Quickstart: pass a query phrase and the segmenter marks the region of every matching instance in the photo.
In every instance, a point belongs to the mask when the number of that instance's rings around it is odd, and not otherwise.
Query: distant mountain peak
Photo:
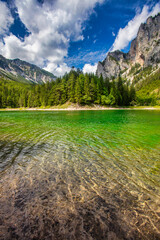
[[[12,60],[8,59],[1,55],[0,56],[0,75],[2,75],[6,77],[12,78],[12,75],[15,81],[16,77],[20,81],[26,81],[34,83],[46,83],[47,81],[51,81],[56,79],[56,78],[53,74],[42,69],[35,65],[29,63],[18,58]]]

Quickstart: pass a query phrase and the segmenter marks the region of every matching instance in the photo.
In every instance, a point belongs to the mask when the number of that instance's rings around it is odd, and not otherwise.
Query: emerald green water
[[[23,240],[36,239],[68,239],[72,240],[94,239],[99,240],[116,239],[160,239],[160,111],[109,110],[111,111],[67,111],[45,112],[38,111],[10,112],[0,112],[0,214],[0,239],[19,239]]]

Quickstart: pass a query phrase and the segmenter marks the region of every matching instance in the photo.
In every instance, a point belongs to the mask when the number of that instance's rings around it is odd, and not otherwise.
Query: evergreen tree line
[[[92,74],[82,74],[81,70],[76,71],[72,70],[71,72],[67,74],[62,78],[57,78],[56,81],[48,82],[46,84],[38,85],[30,86],[32,85],[26,85],[11,81],[3,79],[1,79],[0,84],[0,108],[11,107],[40,107],[62,105],[68,101],[73,103],[77,103],[83,105],[97,104],[109,106],[125,106],[134,105],[136,96],[135,95],[135,90],[132,84],[131,86],[119,76],[116,80],[103,79],[103,77],[98,78],[98,77]]]

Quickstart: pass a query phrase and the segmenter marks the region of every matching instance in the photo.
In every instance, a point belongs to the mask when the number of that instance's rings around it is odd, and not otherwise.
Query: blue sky
[[[160,1],[155,0],[151,1],[137,0],[75,0],[6,0],[0,0],[0,53],[8,58],[19,58],[39,66],[53,73],[58,76],[62,75],[73,66],[84,70],[84,72],[95,72],[97,63],[105,58],[108,51],[113,51],[118,49],[127,52],[129,49],[130,43],[135,37],[141,23],[146,21],[148,16],[157,14],[160,10]]]

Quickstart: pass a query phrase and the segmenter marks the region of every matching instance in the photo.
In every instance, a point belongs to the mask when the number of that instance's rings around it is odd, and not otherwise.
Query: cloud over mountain
[[[23,40],[10,33],[6,36],[3,36],[3,42],[0,43],[0,53],[8,58],[19,58],[28,61],[46,69],[52,72],[56,75],[62,75],[70,69],[64,62],[64,57],[66,57],[68,52],[70,41],[80,41],[84,39],[82,34],[84,21],[87,20],[97,3],[102,3],[104,0],[59,0],[51,2],[52,1],[43,1],[43,3],[40,3],[36,0],[22,0],[24,1],[15,0],[15,7],[17,8],[17,12],[22,22],[28,30],[30,34],[27,36],[25,36]],[[11,16],[10,11],[4,3],[0,2],[4,9],[3,19],[1,14],[3,26],[0,25],[0,29],[4,33],[10,26],[13,20]]]
[[[145,22],[149,16],[154,16],[160,12],[160,3],[157,3],[151,10],[150,7],[146,5],[143,8],[141,12],[136,14],[134,18],[130,21],[128,23],[124,28],[120,28],[117,36],[113,45],[110,51],[121,50],[128,46],[128,45],[137,35],[138,30],[141,24]]]

